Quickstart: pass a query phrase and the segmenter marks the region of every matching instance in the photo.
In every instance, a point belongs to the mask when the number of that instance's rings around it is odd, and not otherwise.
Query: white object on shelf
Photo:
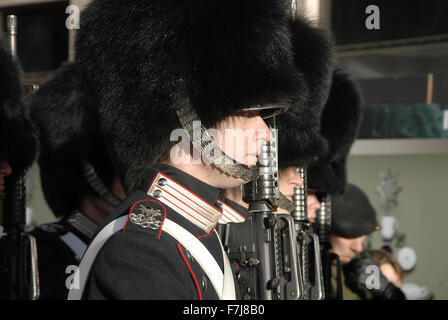
[[[381,235],[384,240],[391,240],[394,236],[399,226],[399,223],[397,218],[393,216],[387,215],[382,217],[381,218]]]

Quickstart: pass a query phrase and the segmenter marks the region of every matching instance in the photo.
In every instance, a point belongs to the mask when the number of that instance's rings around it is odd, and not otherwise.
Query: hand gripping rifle
[[[0,287],[0,298],[11,300],[34,300],[39,298],[39,282],[37,260],[37,250],[35,238],[25,233],[26,215],[25,196],[26,198],[25,181],[25,176],[24,172],[15,172],[5,179],[5,188],[6,192],[1,220],[0,224],[3,226],[3,231],[5,235],[0,239],[0,268],[1,272]],[[7,26],[10,50],[13,58],[17,57],[16,43],[17,27],[17,20],[16,16],[7,16]]]

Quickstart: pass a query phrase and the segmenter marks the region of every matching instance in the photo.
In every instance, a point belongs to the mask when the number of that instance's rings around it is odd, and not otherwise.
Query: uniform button
[[[188,260],[193,261],[193,258],[191,254],[187,249],[185,252],[185,254]]]
[[[207,290],[207,280],[205,276],[203,276],[202,279],[201,283],[202,289],[204,292]]]
[[[156,198],[158,198],[162,195],[162,191],[160,190],[156,190],[153,192],[153,196]]]
[[[162,178],[158,180],[158,185],[161,186],[165,186],[167,184],[167,180],[164,178]]]

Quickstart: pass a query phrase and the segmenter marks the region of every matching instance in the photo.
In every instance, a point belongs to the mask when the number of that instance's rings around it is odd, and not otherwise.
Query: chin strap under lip
[[[295,208],[292,202],[288,199],[280,192],[279,193],[280,198],[279,203],[279,207],[284,209],[288,211],[288,212],[292,212]]]

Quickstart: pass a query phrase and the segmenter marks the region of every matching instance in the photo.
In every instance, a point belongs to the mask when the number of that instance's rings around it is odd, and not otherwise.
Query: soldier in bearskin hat
[[[306,101],[306,108],[290,108],[287,112],[276,117],[276,125],[278,129],[278,186],[280,191],[288,201],[292,200],[294,188],[302,185],[303,181],[298,172],[298,167],[305,167],[317,157],[325,155],[327,150],[327,142],[320,134],[320,115],[328,97],[334,65],[334,44],[331,36],[327,31],[314,27],[303,17],[290,17],[289,22],[289,27],[291,31],[294,54],[295,66],[304,73],[304,77],[308,88],[308,92],[302,91]],[[222,196],[223,208],[223,214],[219,229],[224,241],[230,251],[235,250],[239,252],[230,252],[233,257],[240,257],[239,253],[241,243],[247,244],[248,251],[252,246],[248,244],[254,240],[255,234],[248,210],[249,204],[242,200],[241,188],[226,189]],[[246,265],[244,261],[234,260],[232,266],[235,266],[235,275],[243,299],[257,299],[251,273],[255,272],[253,266]],[[286,209],[279,207],[276,213],[290,213]],[[308,201],[310,210],[314,210],[316,202]]]
[[[282,111],[293,105],[304,110],[306,84],[302,71],[295,68],[290,33],[288,27],[289,1],[258,1],[255,7],[252,1],[135,1],[114,1],[94,0],[83,12],[81,28],[77,40],[77,54],[80,67],[98,102],[100,127],[110,154],[129,196],[102,225],[80,263],[80,289],[72,288],[68,299],[230,299],[236,296],[229,263],[214,229],[222,213],[220,206],[217,202],[219,190],[238,186],[252,179],[251,165],[255,164],[258,151],[237,153],[227,144],[221,144],[207,135],[206,127],[214,127],[220,134],[229,129],[257,132],[244,137],[245,143],[259,146],[270,139],[269,129],[262,119]],[[171,143],[170,135],[178,128],[187,133],[188,145]],[[186,161],[176,162],[175,155],[184,150],[188,160],[193,160],[192,147],[201,154],[201,161],[194,163]]]
[[[40,143],[39,162],[41,184],[45,198],[55,217],[60,218],[57,222],[40,225],[31,232],[37,240],[38,261],[40,278],[40,299],[66,299],[68,291],[66,284],[67,266],[77,266],[95,230],[108,214],[126,197],[109,158],[97,124],[98,120],[97,108],[90,92],[75,63],[69,63],[57,70],[30,99],[29,106],[31,118],[37,129]]]
[[[295,63],[296,67],[303,72],[308,91],[301,91],[306,100],[306,108],[292,106],[286,113],[279,115],[276,119],[276,127],[278,131],[278,137],[279,157],[278,161],[279,171],[279,189],[290,201],[295,187],[301,185],[302,181],[297,171],[298,167],[306,166],[318,157],[327,154],[327,142],[320,134],[320,116],[329,93],[334,65],[334,44],[331,36],[327,31],[314,27],[303,17],[298,17],[294,20],[291,16],[289,20],[289,27],[291,31]],[[225,202],[243,212],[248,210],[241,209],[241,205],[246,208],[247,204],[242,202],[240,189],[226,190]],[[235,202],[241,204],[235,207]]]
[[[308,168],[308,194],[312,196],[314,200],[318,199],[319,207],[314,228],[319,237],[320,242],[323,273],[326,299],[341,298],[342,293],[338,289],[337,275],[339,274],[337,267],[338,256],[331,253],[331,238],[330,234],[331,222],[331,196],[342,194],[345,190],[346,180],[346,161],[352,145],[356,138],[361,120],[363,107],[361,94],[357,84],[352,80],[350,76],[337,67],[332,75],[332,85],[327,102],[322,113],[321,124],[321,135],[328,141],[329,149],[327,154],[318,158]],[[332,276],[335,280],[331,282]]]
[[[322,114],[322,135],[329,141],[329,151],[327,155],[320,158],[308,168],[308,187],[310,192],[317,195],[325,209],[319,211],[315,228],[320,236],[323,255],[323,266],[326,279],[326,289],[327,299],[333,299],[337,298],[346,300],[370,297],[385,297],[397,291],[387,285],[383,285],[381,290],[370,291],[365,288],[365,281],[361,291],[357,289],[364,278],[366,274],[361,272],[363,265],[360,261],[374,264],[372,259],[366,258],[367,253],[363,247],[363,239],[372,232],[378,229],[375,211],[366,196],[358,187],[347,183],[347,173],[346,162],[351,147],[357,136],[362,117],[363,103],[359,86],[350,76],[338,68],[334,73],[332,85],[328,101]],[[342,264],[342,270],[338,270],[336,260]],[[364,258],[359,260],[361,252]],[[323,217],[326,213],[330,217]],[[329,259],[333,261],[331,265]]]

